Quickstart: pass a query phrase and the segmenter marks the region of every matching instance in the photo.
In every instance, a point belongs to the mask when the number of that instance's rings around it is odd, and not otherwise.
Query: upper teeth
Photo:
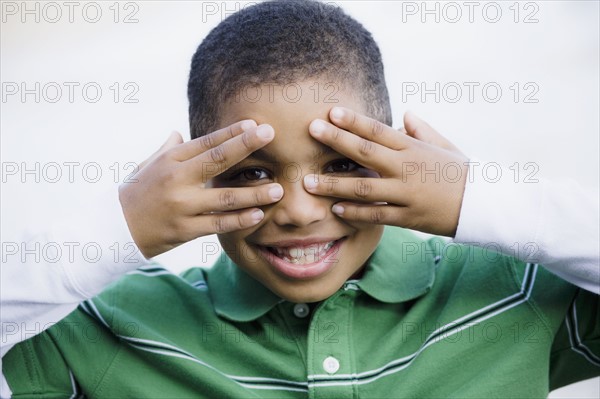
[[[313,263],[325,255],[328,250],[335,244],[335,240],[325,243],[312,244],[304,247],[272,247],[279,257],[281,257],[293,263]]]

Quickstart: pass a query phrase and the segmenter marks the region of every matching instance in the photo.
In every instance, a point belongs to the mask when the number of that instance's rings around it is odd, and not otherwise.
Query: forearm
[[[148,263],[138,250],[127,229],[120,207],[115,186],[103,197],[97,198],[70,221],[54,227],[43,233],[28,237],[24,240],[4,241],[0,293],[1,307],[2,355],[14,344],[37,334],[59,321],[75,309],[80,302],[94,296],[125,273]]]
[[[536,183],[515,183],[511,181],[501,181],[494,183],[473,176],[467,181],[455,242],[478,245],[516,257],[524,261],[538,263],[569,282],[592,292],[600,293],[599,240],[599,215],[597,190],[586,189],[571,181],[557,183],[541,179]]]

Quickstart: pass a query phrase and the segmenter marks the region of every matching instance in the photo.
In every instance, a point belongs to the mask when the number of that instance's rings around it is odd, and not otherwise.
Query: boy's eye
[[[265,180],[272,178],[271,174],[266,170],[262,168],[256,167],[248,167],[224,176],[220,179],[224,185],[228,186],[247,185],[247,184],[260,183]]]
[[[214,187],[241,187],[262,184],[274,179],[272,173],[267,169],[259,167],[237,167],[237,166],[214,178]]]
[[[346,158],[347,159],[342,159],[331,162],[325,169],[325,172],[330,173],[347,173],[352,172],[362,167],[362,166],[351,160]]]
[[[237,177],[240,178],[240,177],[246,180],[251,181],[257,181],[263,179],[269,178],[269,174],[263,169],[259,168],[248,168],[238,173]]]

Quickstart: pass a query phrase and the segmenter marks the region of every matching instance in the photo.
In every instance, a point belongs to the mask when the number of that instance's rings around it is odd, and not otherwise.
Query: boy
[[[524,254],[530,235],[502,227],[500,217],[485,211],[486,223],[476,231],[482,186],[467,180],[467,158],[416,116],[405,116],[405,135],[392,130],[390,111],[379,52],[367,31],[335,7],[311,2],[273,2],[247,8],[220,24],[202,43],[193,59],[189,87],[191,141],[182,145],[180,136],[172,136],[163,148],[143,165],[134,182],[120,188],[120,200],[133,240],[147,259],[197,237],[217,232],[226,254],[211,270],[191,269],[180,278],[151,263],[135,271],[43,333],[14,347],[4,358],[3,374],[14,397],[84,395],[94,397],[479,397],[484,396],[529,397],[546,396],[549,389],[598,374],[598,297],[561,280],[533,262],[541,259],[555,273],[587,290],[597,290],[597,232],[573,212],[573,223],[592,244],[582,248],[562,241],[562,250],[547,254],[548,232],[556,234],[552,219],[542,219],[547,227],[537,229],[540,205],[530,206],[540,251]],[[498,246],[505,250],[516,240],[524,262],[476,247],[443,246],[440,240],[421,241],[402,229],[382,229],[383,224],[407,227],[482,244],[498,239]],[[120,263],[113,269],[63,272],[60,278],[75,278],[79,291],[93,292],[128,268]],[[457,171],[452,179],[423,179],[417,168],[431,169],[436,163]],[[540,199],[528,194],[516,200],[499,187],[487,187],[511,206]],[[333,88],[336,106],[315,97],[313,87]],[[543,205],[549,210],[565,201],[555,196]],[[290,86],[298,93],[290,102]]]

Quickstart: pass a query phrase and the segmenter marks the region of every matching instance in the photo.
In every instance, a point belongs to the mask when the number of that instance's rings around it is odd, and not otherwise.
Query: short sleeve
[[[55,398],[78,397],[78,386],[72,373],[50,335],[45,332],[35,337],[14,346],[3,358],[3,374],[12,392],[12,398]]]
[[[13,346],[2,359],[3,374],[12,394],[12,398],[72,398],[83,397],[83,393],[93,393],[120,349],[119,340],[102,322],[89,315],[82,305],[68,316],[43,332]],[[107,301],[111,302],[114,291],[108,290],[101,296],[95,298],[98,306],[107,305]]]
[[[600,375],[600,297],[588,291],[580,289],[576,295],[568,310],[564,321],[557,332],[552,349],[550,363],[550,389],[553,390],[572,383]]]

